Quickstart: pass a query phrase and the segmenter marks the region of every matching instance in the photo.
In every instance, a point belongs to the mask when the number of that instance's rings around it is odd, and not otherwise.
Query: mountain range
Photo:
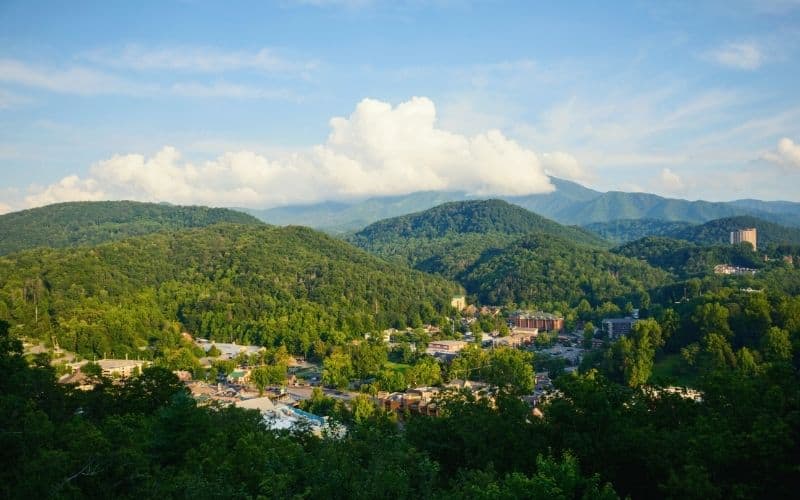
[[[787,226],[800,227],[800,203],[780,201],[741,200],[726,202],[693,201],[663,197],[647,193],[633,193],[616,191],[600,192],[568,180],[550,178],[556,190],[550,193],[521,196],[496,196],[563,224],[580,225],[624,219],[655,219],[699,224],[716,219],[741,215],[749,215]],[[377,220],[424,210],[449,201],[461,201],[479,198],[467,193],[455,191],[432,192],[428,191],[398,196],[378,197],[352,202],[326,202],[308,205],[288,206],[261,210],[242,209],[268,223],[279,225],[295,224],[309,226],[332,233],[343,233],[356,231]]]

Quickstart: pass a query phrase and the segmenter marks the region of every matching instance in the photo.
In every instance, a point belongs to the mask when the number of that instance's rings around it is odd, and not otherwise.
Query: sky
[[[257,208],[408,193],[423,190],[461,190],[480,195],[552,192],[551,176],[570,179],[599,190],[642,191],[686,199],[728,200],[746,198],[800,200],[800,0],[554,2],[441,0],[347,0],[74,2],[1,0],[0,5],[0,213],[64,201],[118,199]]]

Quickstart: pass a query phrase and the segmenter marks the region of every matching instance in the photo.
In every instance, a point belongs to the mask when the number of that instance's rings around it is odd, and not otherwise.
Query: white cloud
[[[154,96],[161,95],[194,98],[272,99],[289,100],[300,100],[301,98],[291,91],[225,82],[177,82],[165,85],[145,82],[118,76],[86,67],[55,68],[35,66],[13,59],[0,59],[0,81],[44,90],[57,93],[89,96],[98,95]],[[12,95],[0,90],[0,110],[8,105],[25,101],[18,99],[14,102],[9,101]]]
[[[225,51],[211,47],[193,47],[187,46],[152,48],[135,45],[130,45],[120,50],[103,49],[84,54],[84,58],[95,63],[116,68],[144,71],[162,70],[207,73],[221,73],[239,70],[253,70],[272,73],[299,73],[311,71],[319,65],[315,60],[302,61],[280,55],[274,50],[265,47],[257,51]]]
[[[136,95],[154,91],[153,85],[144,85],[91,69],[80,67],[73,67],[66,69],[56,69],[33,66],[14,59],[0,59],[0,81],[42,89],[54,92],[82,95],[113,94],[119,94]]]
[[[732,42],[723,45],[704,54],[706,58],[719,65],[735,69],[746,70],[754,70],[759,68],[764,62],[764,55],[760,46],[753,42]]]
[[[660,191],[674,194],[686,192],[686,185],[681,177],[670,169],[668,168],[663,168],[659,176],[658,187],[661,187]]]
[[[350,116],[330,119],[331,132],[326,142],[306,150],[271,158],[248,151],[226,153],[212,160],[197,164],[183,160],[176,149],[168,146],[149,158],[139,154],[118,155],[93,165],[86,180],[70,176],[53,185],[33,191],[25,200],[29,206],[69,200],[119,199],[259,207],[359,196],[400,194],[423,190],[461,189],[479,195],[499,194],[520,195],[550,191],[554,189],[537,154],[506,137],[499,130],[490,130],[467,137],[437,127],[435,104],[427,98],[415,97],[394,107],[387,103],[370,99],[362,100]],[[554,153],[545,160],[565,172],[579,170],[577,162],[566,153]]]
[[[762,158],[772,163],[792,169],[800,169],[800,145],[788,138],[784,137],[779,142],[776,150],[765,153]]]
[[[591,176],[575,157],[567,153],[561,152],[554,152],[552,153],[546,153],[542,155],[542,162],[546,173],[553,176],[566,179],[585,182],[591,179]]]
[[[0,202],[0,215],[11,212],[13,209],[10,205],[6,204],[7,203]]]
[[[83,180],[75,175],[71,175],[64,178],[56,183],[40,189],[32,188],[32,193],[25,198],[26,204],[31,207],[45,205],[64,201],[75,200],[79,200],[96,201],[105,199],[106,195],[98,184],[96,180],[91,178]]]

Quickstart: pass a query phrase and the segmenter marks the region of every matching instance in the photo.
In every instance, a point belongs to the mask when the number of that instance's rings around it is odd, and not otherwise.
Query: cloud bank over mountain
[[[510,139],[497,129],[466,136],[438,127],[436,107],[429,98],[415,97],[396,106],[374,99],[362,99],[349,117],[336,117],[330,120],[330,132],[326,142],[312,147],[269,158],[251,151],[227,152],[213,159],[197,163],[183,159],[177,148],[166,146],[152,156],[137,154],[116,155],[93,165],[85,177],[70,175],[50,185],[31,189],[23,202],[29,207],[64,201],[112,199],[128,199],[146,201],[167,201],[175,203],[262,207],[359,197],[402,194],[424,190],[461,190],[479,195],[521,195],[554,191],[548,173],[580,180],[586,175],[578,161],[568,153],[558,152],[540,155]]]

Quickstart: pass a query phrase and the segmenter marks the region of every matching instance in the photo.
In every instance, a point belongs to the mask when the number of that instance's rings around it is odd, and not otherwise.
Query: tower
[[[746,228],[744,229],[739,229],[735,230],[730,233],[730,244],[735,245],[744,242],[749,242],[752,246],[754,251],[757,250],[757,232],[756,228]]]

